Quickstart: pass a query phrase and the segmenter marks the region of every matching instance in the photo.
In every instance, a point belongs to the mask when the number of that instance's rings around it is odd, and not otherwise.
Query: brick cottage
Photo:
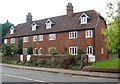
[[[32,17],[31,13],[28,13],[27,17],[26,15],[26,23],[21,23],[14,27],[11,27],[9,33],[8,31],[4,38],[4,43],[9,44],[11,43],[17,46],[18,42],[18,39],[23,39],[23,54],[26,55],[27,53],[27,49],[28,47],[32,47],[33,49],[33,55],[35,55],[39,56],[49,54],[51,47],[54,47],[59,53],[63,53],[65,50],[71,55],[77,55],[79,49],[83,50],[83,52],[89,56],[95,56],[95,59],[98,60],[103,59],[107,59],[108,55],[107,49],[105,43],[105,37],[101,34],[101,30],[104,28],[106,28],[106,24],[104,18],[98,13],[94,10],[83,11],[81,12],[73,13],[73,7],[71,3],[68,3],[67,8],[67,14],[65,15],[38,20],[32,21]]]

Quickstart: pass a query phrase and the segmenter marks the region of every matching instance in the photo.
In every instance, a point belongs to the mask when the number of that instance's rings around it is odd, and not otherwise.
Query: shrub
[[[28,47],[30,48],[27,48],[27,52],[29,55],[33,54],[33,52],[32,47]]]
[[[23,49],[22,51],[23,47],[23,41],[24,40],[20,39],[18,41],[18,54],[23,54]]]
[[[55,55],[59,54],[55,47],[51,47],[50,49],[50,53],[51,55]]]
[[[3,44],[2,48],[3,52],[3,55],[6,56],[12,56],[16,54],[17,54],[18,50],[13,44],[7,45],[8,44]]]

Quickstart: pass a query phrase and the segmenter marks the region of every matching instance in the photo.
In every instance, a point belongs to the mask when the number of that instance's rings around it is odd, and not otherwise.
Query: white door
[[[94,62],[95,60],[95,56],[93,54],[93,47],[92,46],[88,46],[87,49],[88,61],[89,62]]]

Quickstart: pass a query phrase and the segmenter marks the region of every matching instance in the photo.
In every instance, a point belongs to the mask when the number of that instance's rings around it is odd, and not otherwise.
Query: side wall
[[[104,25],[106,25],[103,19],[99,18],[99,21],[97,27],[95,29],[95,55],[97,56],[96,59],[97,60],[103,59],[107,59],[108,57],[108,51],[106,46],[105,37],[106,36],[102,35],[102,29],[107,27]],[[101,53],[101,49],[103,46],[103,54]]]

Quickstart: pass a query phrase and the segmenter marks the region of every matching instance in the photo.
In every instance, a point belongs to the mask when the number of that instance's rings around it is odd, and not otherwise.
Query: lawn
[[[97,61],[90,66],[88,67],[97,68],[114,68],[112,69],[116,68],[120,68],[120,63],[119,65],[120,61],[120,57],[119,59],[115,58],[117,59],[111,59],[99,61]]]

